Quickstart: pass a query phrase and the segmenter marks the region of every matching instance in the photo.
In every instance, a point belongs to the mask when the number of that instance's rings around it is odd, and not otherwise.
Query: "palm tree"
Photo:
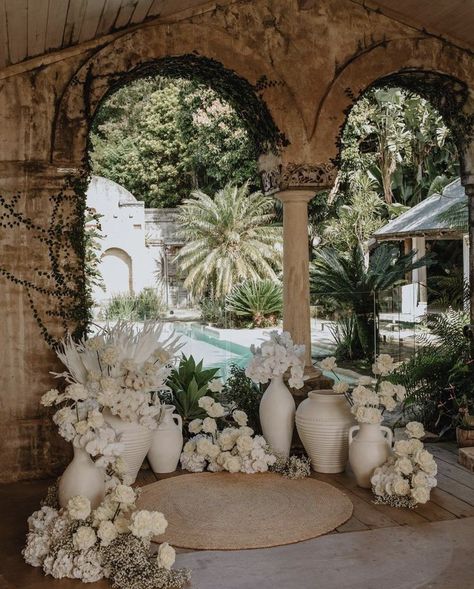
[[[274,207],[272,199],[257,192],[248,194],[248,184],[239,187],[228,184],[212,198],[200,190],[194,192],[179,208],[178,220],[181,227],[180,232],[186,243],[175,259],[179,266],[181,273],[185,276],[184,285],[194,298],[209,292],[215,299],[222,299],[230,292],[235,284],[248,280],[268,279],[278,281],[276,272],[281,268],[282,237],[280,228],[272,224]]]
[[[337,307],[350,311],[354,317],[355,338],[357,338],[365,358],[373,359],[376,337],[376,315],[378,311],[377,293],[391,288],[403,282],[407,273],[419,267],[432,265],[431,253],[414,262],[415,250],[402,255],[397,248],[384,243],[371,255],[367,266],[362,246],[356,245],[348,255],[333,248],[325,248],[316,252],[311,269],[311,293],[315,300],[331,299]]]

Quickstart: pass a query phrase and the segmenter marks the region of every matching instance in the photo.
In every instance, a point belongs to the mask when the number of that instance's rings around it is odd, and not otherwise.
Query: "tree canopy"
[[[106,99],[98,109],[90,136],[90,159],[92,172],[115,181],[127,188],[138,200],[143,200],[148,207],[176,207],[196,188],[213,194],[227,183],[244,184],[248,179],[252,188],[261,188],[257,170],[257,153],[241,117],[211,89],[186,80],[165,78],[157,76],[137,80],[121,88]]]

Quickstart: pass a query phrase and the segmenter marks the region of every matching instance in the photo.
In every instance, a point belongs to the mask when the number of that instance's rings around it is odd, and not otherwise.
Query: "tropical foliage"
[[[429,431],[442,435],[453,435],[455,427],[464,416],[463,411],[474,413],[473,365],[469,357],[469,342],[463,335],[463,328],[469,321],[468,315],[461,311],[449,310],[445,313],[431,317],[428,324],[431,334],[419,338],[419,347],[415,356],[401,366],[392,377],[394,381],[404,385],[407,390],[405,405],[410,414],[422,422]]]
[[[90,159],[93,173],[107,177],[124,186],[149,207],[174,207],[187,197],[192,189],[214,192],[229,182],[241,184],[250,179],[253,187],[258,189],[260,185],[257,169],[255,148],[239,115],[211,89],[180,79],[168,79],[157,76],[134,81],[116,91],[98,109],[90,136]]]
[[[259,407],[261,398],[263,395],[263,389],[246,376],[245,369],[233,363],[229,370],[229,374],[222,392],[222,400],[227,406],[239,408],[247,414],[248,418],[248,424],[257,434],[261,434],[261,428],[259,416]]]
[[[178,217],[182,236],[186,244],[177,255],[176,260],[184,278],[184,285],[195,298],[209,293],[214,298],[222,298],[229,294],[235,285],[244,281],[266,279],[277,281],[277,273],[281,267],[281,229],[273,224],[273,200],[257,192],[249,195],[248,184],[239,187],[229,184],[218,191],[213,198],[201,191],[196,191],[180,205]]]
[[[281,316],[283,308],[283,294],[281,285],[270,280],[263,280],[259,281],[249,281],[236,286],[226,298],[226,307],[230,312],[235,314],[239,318],[251,322],[251,326],[258,327],[268,327],[274,325]]]
[[[105,319],[121,319],[135,321],[142,321],[150,319],[155,320],[164,316],[166,311],[166,306],[161,298],[153,288],[146,288],[137,294],[120,293],[112,296],[105,309]]]
[[[348,255],[333,248],[324,248],[316,251],[311,268],[311,293],[315,303],[324,298],[329,298],[342,310],[350,311],[353,315],[357,342],[363,355],[369,359],[373,358],[377,333],[376,317],[378,310],[378,301],[377,294],[403,282],[407,273],[416,268],[429,265],[432,258],[428,255],[414,262],[414,251],[402,255],[397,248],[384,243],[371,254],[367,263],[362,246],[356,245]]]
[[[210,368],[204,369],[202,359],[198,364],[192,356],[187,357],[183,354],[178,367],[173,370],[167,382],[171,392],[162,394],[162,400],[173,404],[183,420],[183,432],[187,432],[187,426],[192,419],[204,418],[206,414],[205,410],[198,405],[199,399],[204,396],[209,396],[214,398],[216,393],[212,392],[209,387],[219,372],[219,368]]]

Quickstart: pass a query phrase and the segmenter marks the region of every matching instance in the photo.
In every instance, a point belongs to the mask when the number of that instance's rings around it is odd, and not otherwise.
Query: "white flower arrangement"
[[[358,423],[378,424],[382,422],[384,410],[392,411],[404,400],[406,393],[405,387],[381,379],[390,374],[397,367],[390,355],[382,354],[377,357],[372,369],[375,378],[364,376],[360,378],[356,387],[351,391],[348,383],[341,380],[335,372],[337,365],[335,357],[326,358],[319,363],[323,369],[332,372],[337,380],[333,386],[333,390],[339,394],[344,394],[351,405],[351,411]]]
[[[99,507],[92,511],[90,501],[84,496],[71,497],[65,509],[45,505],[28,518],[28,532],[26,545],[22,553],[26,562],[35,567],[41,567],[46,574],[58,579],[65,578],[79,579],[87,584],[108,577],[116,587],[142,589],[158,586],[164,589],[180,589],[190,580],[188,571],[171,571],[175,558],[175,550],[165,542],[159,546],[157,558],[150,554],[151,538],[164,533],[168,524],[162,513],[135,509],[137,494],[131,487],[113,480],[112,487]]]
[[[78,447],[85,449],[93,458],[98,466],[106,467],[113,462],[124,451],[114,429],[105,422],[102,412],[106,409],[126,422],[136,422],[150,429],[156,428],[162,415],[158,392],[167,390],[166,381],[172,369],[172,362],[180,346],[178,338],[171,336],[163,342],[159,341],[162,331],[162,324],[151,322],[145,323],[142,329],[137,330],[133,324],[128,322],[118,322],[115,326],[105,328],[93,338],[76,342],[70,336],[64,340],[56,353],[68,370],[55,376],[64,378],[67,384],[63,394],[53,388],[42,396],[41,403],[45,406],[58,408],[53,418],[61,436]]]
[[[288,382],[290,387],[298,389],[303,387],[303,382],[305,345],[294,345],[292,338],[288,332],[271,331],[269,340],[262,343],[259,347],[251,346],[251,350],[253,357],[246,369],[245,374],[255,382],[263,384],[269,381],[271,378],[281,376],[290,368],[290,378]]]
[[[248,419],[246,413],[237,409],[226,415],[226,408],[208,396],[202,396],[198,402],[199,406],[205,410],[208,415],[205,419],[195,419],[188,426],[189,432],[195,434],[184,446],[180,460],[182,468],[194,472],[201,472],[205,470],[216,472],[222,471],[247,473],[266,472],[277,461],[276,456],[272,454],[263,436],[254,436],[254,431],[246,425]],[[225,427],[220,430],[215,417],[222,418]]]
[[[420,438],[424,436],[424,429],[422,424],[417,422],[409,422],[405,429],[406,438],[395,442],[393,455],[381,466],[376,468],[371,479],[373,493],[375,494],[377,503],[388,504],[392,506],[413,508],[418,504],[424,504],[429,500],[431,491],[437,484],[436,478],[437,470],[437,465],[432,455],[424,448]]]

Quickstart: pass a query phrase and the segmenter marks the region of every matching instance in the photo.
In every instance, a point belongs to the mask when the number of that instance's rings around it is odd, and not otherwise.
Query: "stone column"
[[[308,224],[308,202],[315,196],[315,192],[311,190],[288,189],[277,193],[277,197],[283,204],[283,299],[284,305],[283,318],[284,330],[289,331],[296,344],[304,344],[306,348],[305,373],[311,376],[320,376],[320,371],[313,367],[311,356],[310,310],[309,275]]]
[[[417,308],[426,311],[427,303],[427,269],[425,265],[412,271],[413,282],[418,284]],[[426,246],[425,237],[421,236],[419,237],[413,238],[413,247],[416,251],[414,258],[415,261],[426,255]]]

